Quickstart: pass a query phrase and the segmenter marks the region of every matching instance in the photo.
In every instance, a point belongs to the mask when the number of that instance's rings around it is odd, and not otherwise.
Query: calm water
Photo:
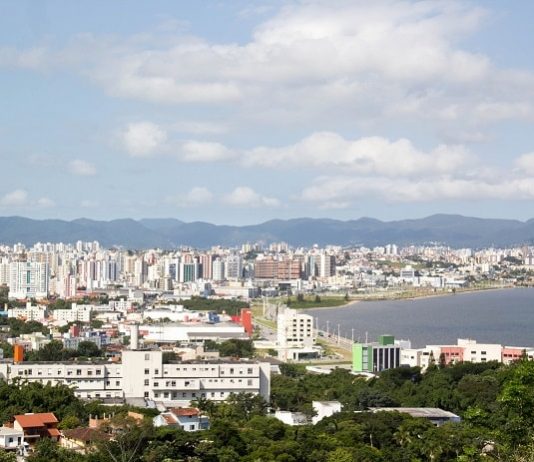
[[[413,347],[421,347],[430,344],[441,344],[456,343],[457,338],[471,338],[483,343],[498,343],[515,346],[534,346],[534,289],[519,288],[513,289],[493,290],[412,300],[361,302],[350,305],[344,308],[336,308],[309,310],[308,313],[319,319],[319,327],[324,330],[328,319],[330,330],[337,332],[339,323],[342,336],[351,338],[353,327],[355,340],[364,341],[366,331],[370,341],[375,341],[379,334],[391,334],[400,339],[411,339]]]

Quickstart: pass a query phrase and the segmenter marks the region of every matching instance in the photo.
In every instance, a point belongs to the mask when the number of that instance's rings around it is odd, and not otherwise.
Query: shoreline
[[[384,295],[373,298],[372,297],[366,298],[359,298],[351,300],[344,304],[335,306],[314,307],[299,309],[299,311],[330,310],[328,309],[343,309],[362,302],[371,302],[398,301],[410,301],[422,299],[442,297],[446,297],[471,293],[481,292],[491,290],[504,290],[526,288],[528,287],[508,286],[491,286],[493,287],[475,288],[468,288],[455,291],[457,292],[450,291],[434,293],[428,293],[417,295],[404,296],[391,294],[391,296]]]

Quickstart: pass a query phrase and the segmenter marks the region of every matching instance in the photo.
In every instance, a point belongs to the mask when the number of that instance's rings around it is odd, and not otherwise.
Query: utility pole
[[[354,342],[354,328],[352,328],[351,331],[351,338],[353,344]]]
[[[340,325],[338,322],[338,328],[337,343],[339,346],[340,342]]]
[[[328,338],[329,336],[329,322],[327,319],[326,324],[326,332]]]

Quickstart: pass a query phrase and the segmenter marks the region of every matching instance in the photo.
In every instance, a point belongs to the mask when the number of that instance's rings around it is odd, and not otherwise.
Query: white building
[[[342,406],[339,401],[312,401],[312,406],[316,414],[312,418],[312,422],[314,425],[326,417],[329,417],[336,413],[341,412]]]
[[[161,413],[152,420],[155,427],[169,426],[175,428],[180,428],[185,431],[190,432],[208,429],[209,427],[209,420],[208,416],[204,415],[196,408],[171,408],[169,411]]]
[[[28,262],[10,262],[9,298],[15,299],[46,298],[49,293],[49,268],[48,263]]]
[[[296,360],[318,356],[320,350],[314,347],[316,341],[315,332],[313,328],[313,316],[301,313],[294,309],[286,308],[281,309],[277,317],[277,347],[279,359],[283,361]]]
[[[21,430],[2,426],[0,429],[0,448],[4,450],[15,450],[22,447],[24,443],[24,432]]]
[[[91,319],[91,313],[93,309],[93,305],[79,305],[73,302],[71,309],[61,309],[53,310],[52,313],[53,318],[57,321],[61,321],[66,323],[73,322],[80,322],[89,323]]]
[[[233,393],[245,392],[260,395],[268,402],[270,394],[270,364],[246,360],[207,362],[200,361],[164,364],[161,350],[123,351],[122,363],[100,362],[61,362],[55,363],[33,362],[25,362],[14,364],[7,362],[0,363],[0,378],[9,382],[18,377],[28,381],[34,381],[53,384],[60,383],[75,387],[76,396],[86,399],[148,399],[170,406],[187,406],[191,400],[201,397],[216,401],[223,401]]]
[[[27,320],[25,321],[30,321],[30,320],[42,322],[47,318],[48,312],[46,306],[42,305],[32,305],[31,302],[27,302],[25,307],[14,307],[8,309],[8,318],[19,318]]]
[[[311,348],[315,343],[315,337],[313,327],[313,316],[301,313],[294,309],[286,308],[281,309],[277,317],[277,338],[279,347],[306,347]]]
[[[144,335],[145,342],[165,343],[186,342],[198,342],[206,340],[223,340],[232,338],[245,339],[249,339],[245,329],[241,324],[226,322],[212,324],[200,322],[196,323],[155,324],[140,326],[140,330]]]

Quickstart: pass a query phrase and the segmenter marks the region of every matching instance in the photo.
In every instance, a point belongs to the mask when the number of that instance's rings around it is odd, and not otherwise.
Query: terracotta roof
[[[102,440],[106,440],[110,439],[110,435],[107,434],[95,429],[87,427],[78,427],[78,428],[62,431],[65,438],[86,442],[97,441]]]
[[[32,428],[43,427],[49,424],[54,424],[59,422],[53,413],[37,413],[33,414],[15,415],[14,418],[19,424],[23,428]]]
[[[170,413],[163,413],[161,415],[167,424],[171,425],[177,423],[176,418]]]
[[[194,416],[199,415],[199,410],[196,408],[173,408],[169,410],[175,415],[178,416]]]
[[[57,437],[61,436],[61,435],[60,431],[56,428],[50,428],[46,430],[48,431],[48,432],[51,437]]]

